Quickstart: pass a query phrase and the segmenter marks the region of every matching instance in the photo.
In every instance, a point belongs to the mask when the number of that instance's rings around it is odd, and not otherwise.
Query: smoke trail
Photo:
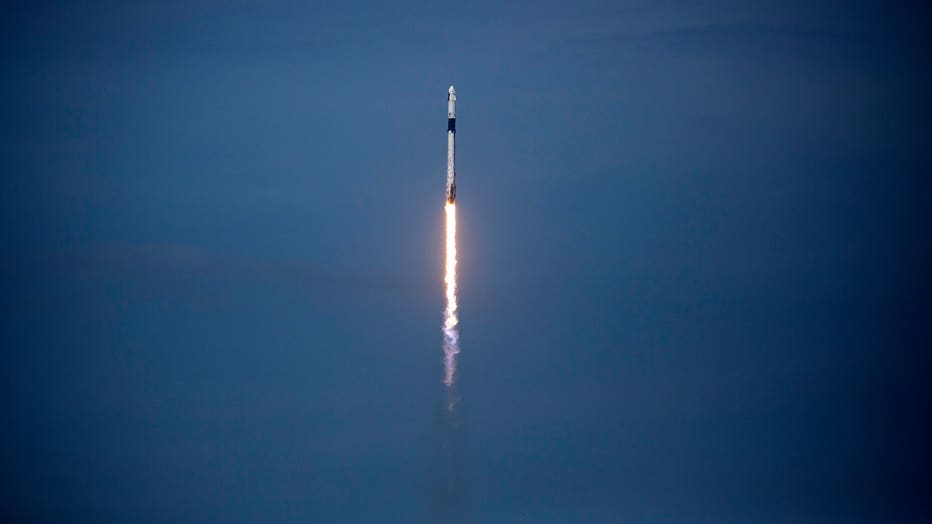
[[[446,252],[445,273],[446,295],[447,303],[444,315],[443,333],[444,337],[443,347],[444,353],[444,383],[450,391],[454,385],[456,366],[456,355],[460,352],[459,343],[456,290],[456,204],[448,202],[445,207],[446,219]],[[452,399],[447,407],[452,411],[453,407]]]

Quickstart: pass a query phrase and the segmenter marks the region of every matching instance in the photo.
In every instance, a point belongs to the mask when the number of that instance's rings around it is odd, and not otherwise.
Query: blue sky
[[[273,3],[39,3],[3,6],[0,111],[4,122],[0,269],[4,278],[2,483],[0,513],[15,521],[288,522],[923,522],[930,517],[928,277],[930,90],[928,12],[919,5],[872,2]],[[461,410],[453,420],[444,416],[441,377],[442,255],[446,88],[456,84],[461,330]]]

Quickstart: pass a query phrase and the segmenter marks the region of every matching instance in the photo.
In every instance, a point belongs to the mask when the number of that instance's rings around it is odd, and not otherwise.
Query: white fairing
[[[451,85],[448,92],[448,118],[455,118],[455,104],[456,98],[455,91],[452,85]]]

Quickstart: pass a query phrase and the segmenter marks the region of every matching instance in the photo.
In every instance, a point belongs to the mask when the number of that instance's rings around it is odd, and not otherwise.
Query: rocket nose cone
[[[448,90],[449,94],[455,94],[454,86],[452,85],[451,85]]]

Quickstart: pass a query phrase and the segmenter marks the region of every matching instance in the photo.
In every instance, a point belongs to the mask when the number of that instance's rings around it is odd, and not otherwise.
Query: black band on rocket
[[[454,132],[455,134],[455,118],[448,118],[448,132]]]

